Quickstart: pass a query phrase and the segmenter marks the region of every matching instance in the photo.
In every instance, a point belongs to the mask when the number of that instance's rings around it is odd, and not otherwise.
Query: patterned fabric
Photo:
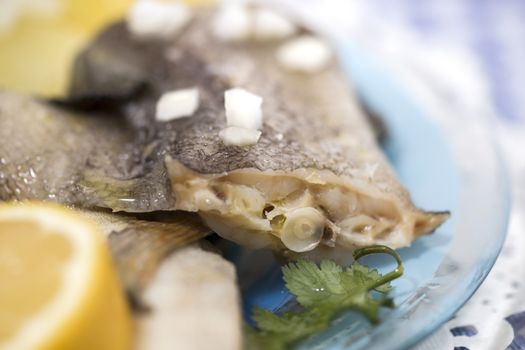
[[[519,0],[441,0],[437,1],[425,0],[375,0],[366,2],[367,9],[372,15],[376,14],[382,17],[386,14],[395,25],[401,26],[423,40],[427,39],[446,41],[450,45],[460,45],[475,55],[482,65],[484,78],[489,81],[492,103],[503,118],[525,122],[525,90],[522,85],[525,78],[525,1]]]
[[[453,319],[412,350],[498,350],[502,349],[525,350],[525,1],[521,0],[329,0],[301,0],[300,12],[302,16],[326,30],[345,34],[360,45],[375,53],[417,98],[425,102],[420,93],[420,86],[431,87],[436,101],[430,108],[433,116],[446,118],[463,116],[468,113],[491,122],[506,160],[512,184],[513,206],[507,239],[502,252],[490,274],[475,294]],[[288,0],[290,4],[298,1]]]

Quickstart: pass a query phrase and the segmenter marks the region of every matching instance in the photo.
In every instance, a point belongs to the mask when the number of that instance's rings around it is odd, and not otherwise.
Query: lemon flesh
[[[42,306],[49,303],[60,288],[63,269],[72,253],[72,247],[66,238],[51,232],[42,232],[36,224],[24,222],[1,222],[0,227],[0,281],[9,281],[0,285],[0,312],[3,316],[0,320],[0,343],[14,337],[25,321],[40,310]]]
[[[122,289],[113,268],[103,235],[89,222],[66,209],[45,205],[0,205],[0,349],[129,349],[131,345],[131,318]]]

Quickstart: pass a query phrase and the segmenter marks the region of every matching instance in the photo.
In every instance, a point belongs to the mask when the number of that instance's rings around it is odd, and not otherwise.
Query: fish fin
[[[414,233],[416,237],[424,234],[428,234],[433,232],[450,217],[451,213],[448,211],[440,211],[432,212],[428,211],[424,211],[418,214],[417,214],[414,225]]]

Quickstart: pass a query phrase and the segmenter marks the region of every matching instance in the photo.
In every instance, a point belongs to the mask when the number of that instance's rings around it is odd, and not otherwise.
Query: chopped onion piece
[[[130,8],[127,14],[127,26],[131,33],[138,37],[145,38],[159,38],[166,39],[176,35],[188,23],[191,18],[191,12],[188,7],[178,2],[172,2],[157,0],[137,0]]]
[[[257,130],[252,129],[248,129],[240,127],[236,127],[228,127],[224,129],[219,132],[219,136],[225,145],[230,146],[247,146],[256,144],[261,136],[261,132]]]
[[[284,223],[280,237],[284,245],[289,249],[296,252],[304,252],[312,250],[319,245],[320,241],[321,241],[326,221],[325,217],[317,209],[310,207],[304,207],[291,210],[291,211],[286,214],[286,220]]]
[[[262,125],[262,98],[242,88],[233,88],[224,92],[225,104],[225,108],[227,123],[228,126],[242,127],[243,128],[257,130],[261,129]]]
[[[313,36],[303,36],[296,39],[291,40],[280,47],[277,52],[277,60],[282,66],[290,70],[307,73],[312,73],[317,72],[325,68],[332,58],[332,52],[327,43]]]
[[[158,121],[165,122],[184,117],[192,116],[198,108],[199,102],[199,92],[197,88],[192,88],[188,89],[183,89],[164,93],[158,101],[156,107],[156,120]]]
[[[252,19],[248,8],[242,4],[228,4],[219,9],[212,22],[212,32],[214,36],[223,41],[230,42],[242,41],[248,39],[251,34],[251,25]]]
[[[268,40],[281,39],[292,36],[297,30],[296,26],[288,19],[280,14],[268,9],[261,9],[255,10],[253,21],[253,34],[256,39],[261,40]]]

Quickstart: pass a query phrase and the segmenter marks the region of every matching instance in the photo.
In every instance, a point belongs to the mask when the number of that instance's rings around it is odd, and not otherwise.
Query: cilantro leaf
[[[327,328],[331,321],[333,314],[338,310],[333,309],[313,307],[300,313],[288,312],[281,315],[277,315],[269,311],[258,308],[255,309],[252,317],[257,324],[259,332],[251,331],[250,338],[251,349],[274,350],[286,349],[288,344],[292,344],[298,340],[310,335],[321,331]]]
[[[335,301],[338,298],[343,298],[345,294],[341,284],[342,273],[343,269],[334,262],[326,260],[322,261],[319,267],[313,262],[306,260],[300,260],[283,267],[283,276],[286,286],[291,293],[296,297],[298,302],[304,307],[314,306],[325,301],[327,298],[331,298]]]
[[[344,269],[332,261],[325,260],[318,265],[311,261],[301,260],[290,263],[283,267],[283,277],[287,288],[297,299],[303,310],[299,312],[288,312],[280,315],[256,307],[253,313],[253,319],[256,323],[257,329],[249,328],[246,333],[247,347],[252,349],[277,350],[286,349],[291,345],[304,338],[328,328],[335,316],[345,310],[354,310],[365,316],[370,322],[375,323],[379,321],[379,307],[393,307],[393,301],[387,296],[391,288],[389,282],[403,274],[402,264],[399,255],[391,249],[383,246],[373,246],[360,249],[354,252],[355,259],[371,254],[382,253],[390,254],[396,259],[398,266],[395,270],[385,275],[381,275],[376,269],[371,269],[356,262],[349,267]],[[369,294],[373,289],[383,294],[379,297],[374,297]]]
[[[350,268],[350,269],[356,271],[353,273],[357,274],[361,274],[362,278],[366,279],[371,282],[372,281],[376,281],[380,279],[382,277],[378,270],[376,269],[371,270],[366,266],[362,265],[358,263],[354,263]],[[385,293],[389,292],[391,288],[390,283],[387,283],[375,288],[375,290],[380,292]]]

